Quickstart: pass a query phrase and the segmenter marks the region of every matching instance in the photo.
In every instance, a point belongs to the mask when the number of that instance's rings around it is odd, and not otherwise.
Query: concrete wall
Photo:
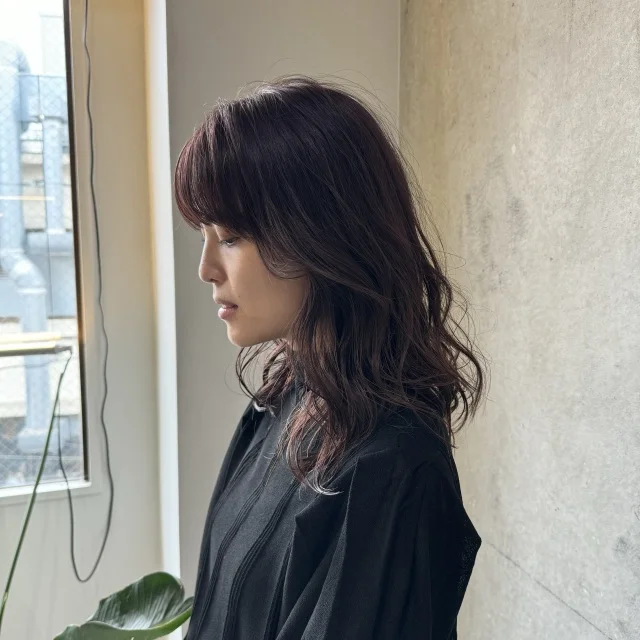
[[[78,583],[72,571],[69,548],[70,533],[67,497],[64,488],[38,495],[7,605],[1,637],[29,640],[50,639],[71,623],[80,623],[92,614],[100,599],[144,575],[161,568],[158,492],[155,330],[147,166],[143,0],[91,0],[88,41],[92,57],[92,107],[95,147],[95,181],[101,237],[105,319],[109,339],[108,392],[105,414],[115,486],[113,521],[103,558],[92,580],[85,584]],[[84,0],[71,0],[79,206],[86,333],[88,432],[92,486],[74,491],[76,557],[81,575],[85,577],[93,566],[102,542],[108,506],[108,493],[100,412],[103,390],[102,376],[104,349],[98,308],[94,229],[89,188],[88,124],[85,107],[86,71],[82,39]],[[0,499],[0,577],[5,581],[26,508],[27,496]]]
[[[483,412],[460,438],[458,459],[468,509],[484,541],[460,619],[461,638],[468,640],[640,639],[640,294],[640,162],[640,4],[630,0],[610,0],[607,4],[580,0],[446,2],[405,0],[402,5],[400,120],[404,137],[412,149],[437,222],[446,237],[449,270],[471,295],[480,345],[492,360],[491,390]]]
[[[171,162],[173,168],[181,147],[218,97],[233,97],[241,87],[253,81],[267,79],[285,73],[332,74],[355,81],[374,93],[395,119],[398,109],[399,6],[397,0],[323,0],[276,0],[268,3],[257,0],[214,1],[172,0],[167,2],[167,48]],[[206,511],[218,470],[230,438],[247,401],[236,382],[234,363],[239,349],[228,342],[225,325],[217,317],[210,287],[198,281],[197,271],[201,247],[198,234],[188,229],[175,210],[175,266],[180,486],[180,538],[182,575],[189,593],[194,587],[200,542]]]

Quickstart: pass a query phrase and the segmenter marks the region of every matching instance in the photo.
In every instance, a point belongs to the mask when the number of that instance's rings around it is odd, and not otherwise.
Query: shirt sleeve
[[[446,466],[425,461],[409,472],[400,472],[395,464],[388,464],[382,456],[373,455],[357,461],[348,486],[332,515],[327,502],[339,496],[323,496],[310,508],[298,515],[289,564],[290,585],[296,582],[297,562],[308,577],[277,636],[277,640],[333,640],[337,638],[353,640],[449,640],[456,637],[456,619],[480,544],[480,539],[464,510]],[[309,563],[314,556],[316,560],[311,571]]]

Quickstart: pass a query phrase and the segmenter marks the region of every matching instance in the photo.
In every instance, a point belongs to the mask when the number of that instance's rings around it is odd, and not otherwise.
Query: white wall
[[[155,331],[147,170],[143,0],[91,0],[90,5],[89,47],[92,54],[92,101],[96,154],[95,177],[102,245],[105,322],[110,341],[108,365],[109,392],[105,415],[110,436],[112,465],[115,482],[115,498],[112,528],[101,563],[93,579],[83,586],[74,579],[69,555],[69,518],[65,492],[38,498],[14,580],[3,627],[3,638],[30,639],[50,638],[70,624],[80,622],[93,613],[99,599],[161,566],[158,497]],[[96,485],[88,491],[82,489],[75,499],[77,557],[83,577],[93,565],[102,540],[108,502],[103,443],[99,415],[102,392],[101,376],[103,350],[96,305],[95,267],[85,253],[82,266],[86,280],[88,384],[88,432]],[[81,38],[84,0],[72,0],[75,103],[78,147],[80,217],[83,241],[91,247],[95,246],[88,185],[88,131],[85,110],[85,66]],[[0,502],[0,576],[4,585],[27,499]]]
[[[397,0],[281,0],[266,2],[259,0],[216,1],[174,0],[167,3],[170,126],[172,167],[183,144],[217,97],[233,97],[244,84],[290,72],[337,75],[359,83],[376,94],[395,118],[397,111],[398,87],[399,8]],[[175,210],[175,270],[177,326],[178,396],[180,480],[180,528],[182,575],[189,593],[193,591],[199,550],[206,510],[221,461],[233,430],[247,402],[235,380],[234,362],[238,349],[227,341],[225,325],[217,317],[210,287],[198,281],[197,270],[201,246],[196,233],[189,231]]]

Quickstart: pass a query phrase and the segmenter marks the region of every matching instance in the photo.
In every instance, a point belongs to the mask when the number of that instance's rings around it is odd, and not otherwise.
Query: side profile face
[[[246,347],[277,339],[287,339],[290,326],[302,304],[307,286],[307,278],[285,279],[277,278],[268,271],[258,251],[257,245],[248,239],[235,237],[223,228],[216,225],[208,225],[201,228],[204,244],[199,269],[199,276],[202,281],[213,285],[213,298],[221,304],[226,303],[238,306],[229,313],[223,314],[223,320],[226,324],[228,338],[235,346]]]

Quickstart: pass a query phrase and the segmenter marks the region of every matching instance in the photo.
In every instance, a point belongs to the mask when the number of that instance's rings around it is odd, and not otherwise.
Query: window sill
[[[0,488],[0,507],[28,503],[33,491],[33,486],[23,486],[19,487]],[[63,499],[67,499],[67,494],[66,483],[62,482],[51,482],[40,485],[37,492],[36,503],[43,501]],[[70,488],[73,498],[97,494],[101,490],[95,484],[89,481],[81,480],[76,480],[69,483]]]

